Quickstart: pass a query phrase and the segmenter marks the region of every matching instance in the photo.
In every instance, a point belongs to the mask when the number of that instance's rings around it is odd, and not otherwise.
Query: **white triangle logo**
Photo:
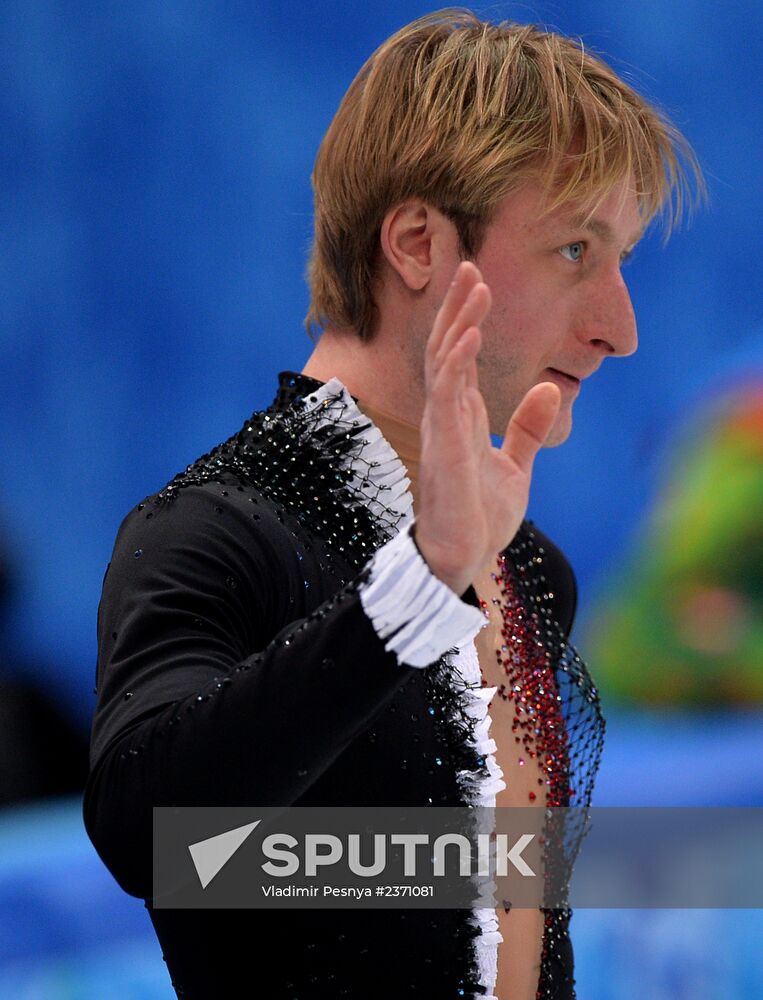
[[[251,823],[201,841],[189,846],[189,850],[203,889],[208,885],[248,837],[254,829],[261,821],[257,820]]]

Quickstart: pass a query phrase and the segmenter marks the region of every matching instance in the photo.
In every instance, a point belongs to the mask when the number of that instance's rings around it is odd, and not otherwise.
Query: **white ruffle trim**
[[[503,937],[498,928],[498,922],[496,911],[490,908],[478,908],[473,910],[472,918],[480,930],[480,936],[475,939],[475,950],[479,972],[479,981],[488,991],[482,1000],[499,1000],[493,993],[497,979],[497,955],[498,945],[503,941]]]
[[[466,686],[464,694],[464,708],[471,719],[475,720],[473,735],[473,744],[480,757],[484,757],[488,773],[481,781],[476,794],[470,793],[470,799],[473,805],[495,808],[497,793],[506,788],[502,770],[495,759],[496,743],[488,734],[492,721],[488,711],[488,705],[497,692],[497,687],[481,687],[481,673],[476,648],[473,641],[461,648],[453,660],[453,666],[460,674]],[[498,928],[498,920],[495,908],[478,908],[473,909],[472,918],[481,933],[475,940],[475,951],[480,977],[480,984],[487,988],[488,994],[483,1000],[497,1000],[493,993],[497,978],[497,949],[503,938]],[[465,782],[472,777],[469,771],[459,773]]]
[[[348,486],[364,503],[374,517],[388,524],[390,515],[401,515],[397,523],[398,531],[413,518],[413,498],[409,489],[410,483],[405,466],[392,447],[369,417],[363,414],[346,388],[338,378],[334,377],[306,397],[306,412],[317,414],[317,427],[333,424],[334,420],[329,413],[333,399],[340,398],[344,409],[342,420],[369,426],[357,435],[362,445],[356,457],[362,459],[364,466],[362,470],[356,469],[351,459],[350,466],[353,475]],[[325,419],[321,419],[320,411],[323,407],[327,412]],[[381,491],[380,498],[376,497],[377,491]],[[368,486],[363,486],[364,480],[368,482]]]
[[[473,743],[480,756],[484,756],[488,774],[482,778],[476,796],[470,783],[467,800],[478,806],[495,807],[497,793],[506,787],[502,771],[495,758],[496,743],[489,735],[491,721],[487,706],[498,689],[482,687],[480,666],[473,637],[485,623],[482,613],[464,602],[432,574],[409,535],[413,517],[413,500],[405,466],[371,419],[362,413],[340,379],[334,377],[305,399],[311,410],[330,407],[332,400],[339,396],[344,406],[343,419],[370,424],[362,433],[364,442],[358,455],[369,466],[362,477],[354,468],[350,486],[374,516],[389,525],[389,514],[399,518],[390,526],[398,534],[378,550],[372,562],[371,582],[359,588],[363,606],[381,638],[389,640],[385,648],[394,650],[399,660],[413,666],[425,666],[437,660],[447,648],[459,647],[451,663],[465,683],[463,708],[474,721]],[[481,934],[475,939],[475,951],[481,983],[489,993],[482,1000],[497,1000],[493,992],[497,977],[497,947],[503,941],[495,909],[475,907],[472,917]],[[464,789],[473,777],[469,771],[460,773]],[[329,415],[322,422],[318,414],[318,425],[334,423]],[[375,498],[378,490],[383,491],[381,499]],[[364,478],[371,484],[363,488]]]
[[[399,662],[416,667],[424,667],[437,661],[447,650],[469,644],[475,635],[486,623],[481,611],[461,600],[454,591],[432,574],[410,535],[412,523],[379,549],[370,563],[371,581],[359,587],[360,600],[379,637],[386,641],[385,648],[395,652]]]

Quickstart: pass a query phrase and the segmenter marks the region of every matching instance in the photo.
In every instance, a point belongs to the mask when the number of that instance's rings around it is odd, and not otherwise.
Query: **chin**
[[[547,436],[542,447],[547,448],[558,447],[567,441],[572,431],[572,421],[570,416],[556,422]]]

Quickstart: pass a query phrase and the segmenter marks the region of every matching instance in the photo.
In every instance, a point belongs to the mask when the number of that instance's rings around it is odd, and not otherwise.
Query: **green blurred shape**
[[[670,458],[669,479],[643,530],[636,552],[608,581],[607,595],[595,612],[584,645],[603,696],[628,703],[703,705],[759,703],[763,698],[763,382],[741,386],[708,413],[677,446]]]

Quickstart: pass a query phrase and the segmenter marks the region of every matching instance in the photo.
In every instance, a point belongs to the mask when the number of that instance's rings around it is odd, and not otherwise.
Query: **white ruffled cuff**
[[[370,563],[371,576],[369,581],[360,585],[359,594],[362,605],[387,650],[395,653],[399,662],[416,667],[425,667],[436,661],[447,651],[468,644],[486,623],[483,612],[461,600],[447,585],[434,576],[418,550],[410,533],[415,521],[410,521],[406,527],[377,550]]]

